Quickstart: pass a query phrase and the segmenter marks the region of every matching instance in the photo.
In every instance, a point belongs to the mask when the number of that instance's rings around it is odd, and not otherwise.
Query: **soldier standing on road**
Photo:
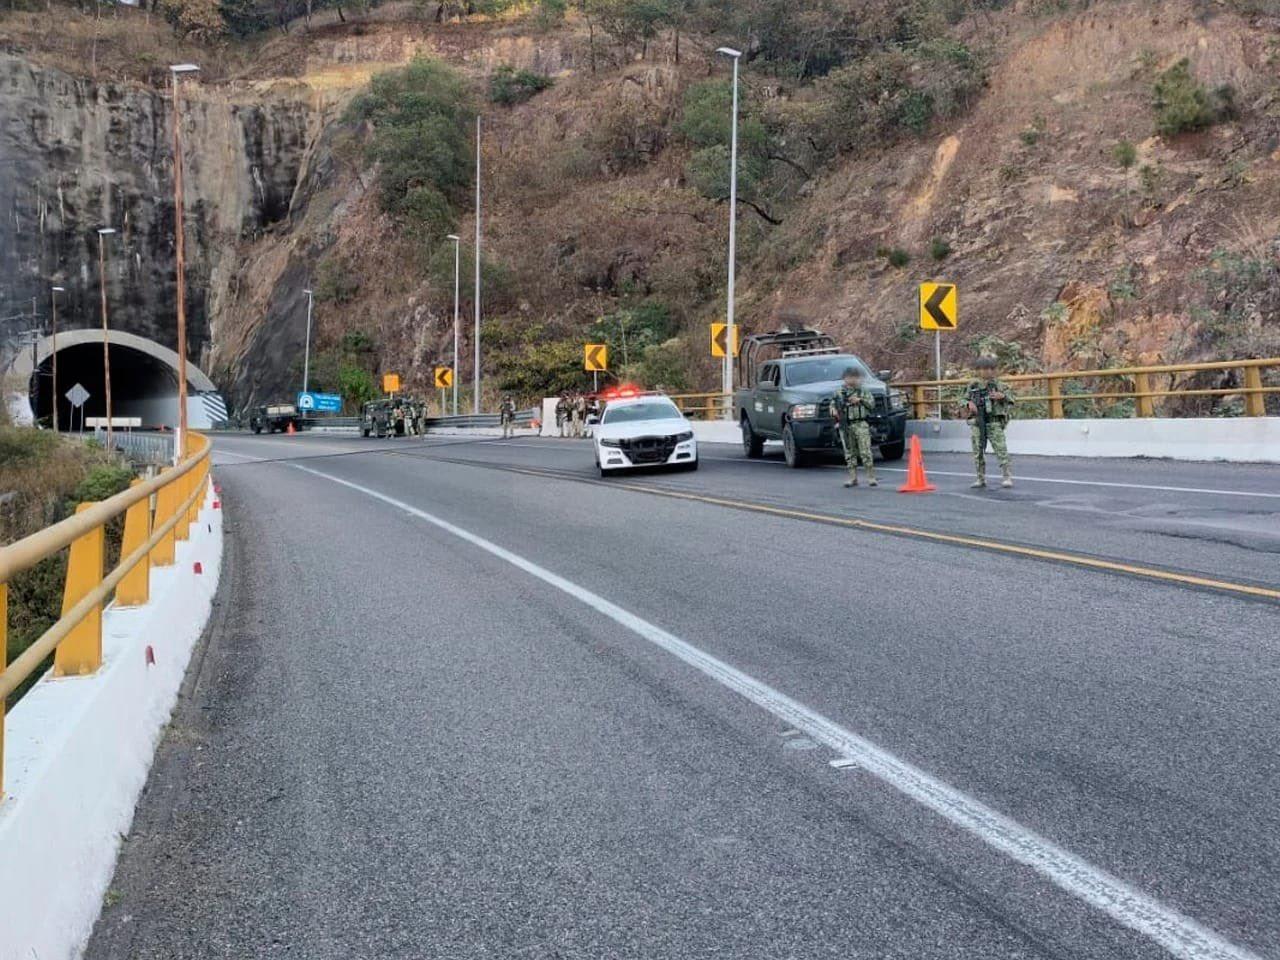
[[[858,467],[861,463],[865,468],[869,486],[879,486],[874,471],[873,454],[868,416],[875,408],[875,396],[863,385],[861,369],[850,366],[844,372],[842,386],[832,398],[831,407],[841,438],[849,478],[844,484],[845,488],[858,486]]]
[[[510,395],[504,395],[501,402],[499,412],[503,438],[510,438],[513,433],[516,408],[513,400]]]
[[[966,389],[965,411],[969,420],[976,478],[971,487],[977,489],[986,488],[986,447],[988,440],[1002,471],[1001,487],[1012,488],[1011,460],[1007,450],[1006,427],[1016,398],[1005,384],[996,377],[997,362],[993,356],[979,356],[975,364],[976,378],[969,383]]]
[[[555,409],[556,419],[557,433],[560,438],[565,438],[568,416],[568,402],[566,393],[562,391],[557,401]]]
[[[582,425],[583,416],[585,409],[585,399],[581,394],[571,397],[570,404],[571,428],[570,433],[571,437],[580,439],[583,435]]]

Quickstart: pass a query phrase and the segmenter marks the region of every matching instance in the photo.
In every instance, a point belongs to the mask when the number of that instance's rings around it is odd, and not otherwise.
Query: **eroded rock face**
[[[14,55],[0,56],[0,308],[30,308],[33,296],[42,322],[47,317],[50,285],[67,287],[59,305],[59,325],[70,329],[99,323],[98,227],[111,226],[120,232],[106,241],[108,298],[112,326],[175,346],[171,103],[167,93],[133,84],[98,83],[37,67]],[[314,128],[312,103],[301,89],[192,88],[184,106],[186,176],[187,306],[190,356],[198,362],[207,355],[211,337],[210,281],[222,257],[233,254],[238,239],[256,235],[289,216],[297,181]]]

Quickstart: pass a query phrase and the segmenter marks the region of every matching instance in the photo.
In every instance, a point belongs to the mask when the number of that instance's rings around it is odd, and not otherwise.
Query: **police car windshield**
[[[785,367],[787,385],[792,386],[841,380],[846,369],[852,366],[860,370],[865,378],[869,377],[869,372],[859,360],[846,356],[841,357],[825,357],[791,363]]]
[[[602,424],[612,424],[650,420],[679,418],[681,415],[675,405],[666,400],[655,400],[618,406],[612,405],[607,406],[602,419]]]

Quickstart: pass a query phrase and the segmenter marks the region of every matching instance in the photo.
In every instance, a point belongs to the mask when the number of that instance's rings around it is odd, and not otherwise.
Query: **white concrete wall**
[[[104,614],[103,668],[91,677],[41,679],[8,715],[6,730],[5,798],[0,804],[0,960],[71,960],[79,955],[91,932],[114,870],[121,835],[127,834],[159,740],[173,708],[192,650],[206,625],[220,572],[222,549],[222,512],[211,507],[211,494],[188,541],[178,543],[175,565],[152,570],[150,604],[132,609],[107,608]],[[154,648],[155,665],[146,665],[146,646]],[[203,574],[194,574],[194,561],[202,562]]]
[[[1182,460],[1280,463],[1280,418],[1230,418],[1015,420],[1008,425],[1007,437],[1012,454],[1104,458],[1150,457]],[[908,421],[908,433],[919,435],[925,452],[969,452],[971,431],[964,421]]]

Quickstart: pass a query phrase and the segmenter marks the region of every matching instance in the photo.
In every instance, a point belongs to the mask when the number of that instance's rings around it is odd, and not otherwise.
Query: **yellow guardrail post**
[[[1263,387],[1260,367],[1254,366],[1244,367],[1245,403],[1245,411],[1248,416],[1262,417],[1266,415],[1265,406],[1265,396],[1262,391]]]
[[[84,533],[71,544],[62,609],[63,616],[67,614],[78,602],[102,583],[104,571],[105,541],[104,526],[96,526]],[[94,672],[101,666],[102,626],[102,605],[99,601],[89,612],[67,635],[55,650],[54,676],[86,675]],[[81,503],[76,510],[78,514],[90,509],[94,503]]]
[[[184,502],[191,491],[192,475],[190,471],[173,484],[176,488],[175,508]],[[186,541],[189,537],[189,517],[180,519],[173,531],[176,541]]]
[[[1053,419],[1063,419],[1065,415],[1061,389],[1061,378],[1050,376],[1047,379],[1047,390],[1049,397],[1049,416]]]
[[[1151,395],[1152,390],[1149,373],[1136,373],[1134,379],[1136,404],[1135,405],[1135,417],[1149,418],[1154,416],[1154,401]]]
[[[175,512],[181,501],[177,484],[171,482],[157,490],[154,526],[162,526]],[[171,529],[162,535],[150,553],[150,562],[152,566],[160,567],[172,565],[175,561],[175,531]]]
[[[926,419],[928,412],[926,398],[926,387],[922,383],[912,388],[913,415],[915,419]]]
[[[147,543],[151,534],[151,512],[149,498],[144,498],[128,508],[125,519],[121,552],[121,557],[127,557]],[[145,605],[149,600],[149,591],[151,556],[148,552],[125,576],[117,588],[115,597],[117,605],[124,606]],[[138,486],[142,481],[136,478],[130,486]]]

